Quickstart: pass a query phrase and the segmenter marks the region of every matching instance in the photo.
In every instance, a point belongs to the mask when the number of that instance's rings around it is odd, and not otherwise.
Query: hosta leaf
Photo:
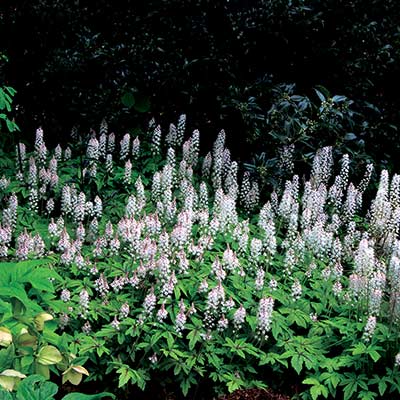
[[[11,332],[8,328],[4,327],[0,327],[0,346],[5,347],[7,347],[12,343],[13,339]]]

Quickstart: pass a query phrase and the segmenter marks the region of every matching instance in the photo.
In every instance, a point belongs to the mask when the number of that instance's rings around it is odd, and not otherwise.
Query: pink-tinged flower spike
[[[103,210],[103,206],[101,198],[98,196],[96,196],[94,200],[94,204],[93,211],[94,215],[97,219],[101,219],[102,217]]]
[[[68,326],[70,319],[70,318],[67,313],[61,313],[59,316],[59,321],[58,321],[60,329],[63,330],[64,330],[66,326]]]
[[[39,208],[38,205],[39,198],[37,189],[34,187],[33,187],[29,190],[28,205],[29,208],[32,212],[37,213]]]
[[[72,210],[71,195],[71,190],[70,186],[66,185],[62,188],[61,197],[61,210],[64,215],[68,215],[70,214]]]
[[[371,217],[371,230],[375,236],[380,237],[385,231],[388,222],[390,218],[391,210],[391,206],[389,200],[389,178],[388,171],[382,170],[378,190],[376,196],[371,205],[370,213]]]
[[[75,223],[79,223],[83,221],[85,217],[86,205],[86,197],[84,193],[82,192],[81,191],[76,200],[70,203],[74,203],[72,209],[73,219]]]
[[[112,154],[114,152],[115,146],[115,134],[113,132],[108,135],[107,149],[107,153]]]
[[[100,133],[99,142],[99,157],[105,160],[107,148],[107,134],[103,132],[104,133]]]
[[[68,145],[64,151],[64,160],[66,161],[71,159],[72,155],[72,151],[70,147]]]
[[[222,281],[226,278],[226,273],[224,269],[222,264],[220,263],[218,258],[216,258],[212,264],[211,271],[211,272],[217,279],[217,280],[221,282]]]
[[[168,313],[166,309],[165,310],[165,305],[163,302],[160,308],[157,313],[157,318],[159,322],[163,322],[168,316]]]
[[[257,326],[256,330],[258,335],[260,339],[267,339],[268,337],[267,333],[268,333],[271,327],[273,307],[274,307],[274,299],[270,297],[268,298],[262,298],[259,303],[259,307],[257,315]]]
[[[47,157],[48,150],[47,149],[46,145],[43,143],[40,147],[38,152],[37,155],[37,160],[40,166],[41,164],[41,166],[45,165]]]
[[[92,330],[92,327],[89,321],[86,321],[84,325],[82,327],[82,332],[86,334],[90,334]]]
[[[182,155],[184,162],[185,160],[186,165],[190,165],[190,160],[191,156],[190,151],[191,143],[189,138],[188,140],[183,143],[182,150]]]
[[[246,209],[248,211],[247,203],[247,199],[250,191],[251,189],[250,175],[248,171],[245,171],[243,176],[242,183],[240,189],[240,200],[242,204]]]
[[[186,311],[186,307],[183,301],[184,300],[181,300],[179,306],[179,312],[176,316],[175,323],[175,329],[177,334],[179,334],[183,331],[187,318]]]
[[[213,155],[213,165],[211,177],[212,184],[214,188],[214,190],[219,190],[217,189],[221,188],[222,183],[223,161],[223,155],[222,148],[220,152],[214,152]]]
[[[250,231],[249,224],[248,220],[245,220],[238,223],[235,227],[233,231],[233,237],[237,243],[238,245],[238,252],[241,256],[247,253],[248,249],[249,235]]]
[[[374,169],[373,164],[367,164],[366,169],[364,176],[357,187],[358,192],[362,195],[364,193],[368,186]]]
[[[114,255],[118,254],[118,252],[120,248],[120,242],[117,235],[110,241],[110,246],[109,244],[111,254]]]
[[[26,160],[26,148],[25,144],[19,142],[17,146],[16,144],[16,159],[17,179],[20,180],[20,176],[24,177],[23,176],[23,172]]]
[[[232,271],[236,270],[239,268],[240,264],[238,258],[236,254],[228,245],[227,249],[224,251],[223,256],[222,263],[227,270]]]
[[[132,157],[135,161],[136,160],[139,158],[140,152],[140,141],[138,137],[137,137],[133,140],[132,145]]]
[[[153,202],[156,202],[160,200],[161,198],[162,191],[161,182],[161,174],[160,172],[156,172],[153,177],[152,184],[151,194]]]
[[[58,185],[59,181],[59,176],[58,178],[57,172],[51,172],[50,177],[50,181],[49,183],[50,189],[55,190]]]
[[[189,261],[187,258],[186,254],[182,249],[176,256],[178,260],[178,273],[181,274],[188,274],[189,268]]]
[[[177,131],[176,127],[172,122],[169,126],[169,130],[167,135],[166,136],[166,142],[168,146],[172,148],[176,147],[177,141]]]
[[[220,206],[220,212],[218,218],[220,225],[220,232],[226,232],[231,228],[237,225],[238,221],[238,217],[236,207],[235,201],[227,195],[223,195],[222,200]]]
[[[263,289],[264,285],[265,271],[261,268],[260,267],[257,271],[256,275],[255,284],[255,289],[259,291]]]
[[[225,291],[220,281],[208,294],[207,305],[206,307],[208,311],[214,312],[218,310],[218,309],[224,301],[225,299]]]
[[[148,315],[152,314],[152,313],[155,308],[157,300],[155,295],[154,292],[154,287],[152,287],[149,291],[144,300],[143,305],[145,315]]]
[[[60,298],[63,302],[67,302],[70,301],[71,295],[70,291],[67,289],[63,289],[61,293]]]
[[[198,290],[200,294],[201,293],[204,293],[208,291],[208,283],[206,279],[203,279],[203,280],[199,286]]]
[[[125,164],[125,167],[123,179],[123,183],[125,186],[129,186],[131,183],[132,165],[130,160],[127,160]]]
[[[91,240],[94,241],[98,234],[98,220],[95,218],[94,217],[90,223],[89,228],[89,235]]]
[[[44,141],[43,136],[43,132],[42,128],[39,127],[36,131],[36,135],[34,147],[35,147],[35,154],[37,158],[37,160],[43,163],[46,157],[47,151]],[[43,161],[43,157],[44,155],[44,159]]]
[[[87,314],[89,310],[89,295],[86,289],[82,289],[79,295],[80,315],[81,317],[86,319],[87,318]]]
[[[8,186],[9,186],[10,182],[9,178],[8,180],[4,175],[0,180],[0,189],[1,191],[5,191]]]
[[[301,297],[302,291],[302,287],[298,279],[295,279],[294,283],[292,285],[291,290],[291,294],[293,301],[296,301],[300,299]]]
[[[206,156],[204,158],[202,166],[202,176],[204,179],[208,179],[210,176],[212,164],[212,156],[210,152],[208,152]]]
[[[112,225],[111,221],[107,221],[104,232],[104,235],[107,241],[109,241],[113,238],[114,234],[113,223]]]
[[[17,244],[16,253],[17,258],[21,260],[25,260],[27,259],[29,254],[33,249],[33,241],[30,235],[27,232],[25,228],[24,232],[20,233],[16,240]]]
[[[222,332],[228,328],[229,322],[225,315],[222,315],[220,319],[218,320],[217,325],[217,330],[220,332]]]
[[[280,169],[286,172],[287,175],[292,175],[293,173],[294,168],[294,164],[293,160],[295,147],[293,143],[289,145],[283,146],[279,151],[279,161],[278,159],[279,167]]]
[[[176,146],[178,147],[182,145],[183,140],[185,132],[186,124],[186,116],[185,114],[181,114],[178,120],[176,132]]]
[[[318,150],[314,157],[311,175],[310,179],[314,188],[318,188],[321,183],[326,185],[332,173],[333,159],[332,147],[325,147]]]
[[[125,160],[128,157],[130,149],[130,136],[128,132],[127,134],[125,134],[123,138],[120,142],[120,158],[121,160]]]
[[[111,323],[111,327],[118,331],[120,330],[120,322],[117,317],[116,315]]]
[[[0,257],[7,257],[8,253],[8,247],[12,237],[11,228],[8,226],[2,227],[0,223]]]
[[[36,186],[38,183],[38,172],[35,160],[33,157],[30,157],[29,162],[28,182],[29,186],[32,187]]]
[[[376,317],[374,316],[369,316],[366,324],[362,338],[365,342],[370,342],[370,341],[372,338],[373,337],[376,326]]]
[[[152,154],[155,155],[160,154],[161,150],[161,128],[159,124],[154,130],[152,135],[151,150]]]
[[[146,205],[146,198],[145,191],[140,175],[135,182],[136,197],[138,208],[138,213],[140,214],[143,209]]]
[[[246,315],[246,310],[241,304],[240,306],[236,311],[234,314],[233,318],[233,322],[235,329],[236,330],[240,330],[243,325],[245,321]]]
[[[227,172],[225,182],[224,184],[225,190],[229,196],[235,200],[237,200],[237,199],[239,192],[238,177],[237,179],[238,173],[238,166],[237,162],[233,161],[230,165],[230,166]]]
[[[231,156],[230,151],[228,148],[224,148],[223,150],[222,157],[222,177],[225,179],[231,167]]]
[[[98,140],[94,137],[93,137],[89,140],[86,153],[87,158],[92,161],[95,162],[99,159],[99,144]]]
[[[129,315],[130,311],[130,307],[128,303],[125,303],[121,306],[120,311],[120,318],[123,319],[127,318]]]
[[[191,137],[190,142],[191,146],[190,147],[190,155],[189,164],[194,168],[197,164],[199,156],[200,144],[200,133],[198,130],[194,130]]]
[[[262,253],[263,244],[261,240],[257,238],[253,238],[250,243],[250,258],[253,264],[256,265],[257,265],[260,257],[261,257]]]
[[[39,258],[43,256],[45,252],[45,244],[42,238],[39,234],[36,234],[33,238],[32,246],[32,250],[38,259]]]
[[[9,199],[8,203],[8,207],[3,210],[2,215],[3,219],[2,217],[3,226],[5,226],[9,227],[12,231],[15,229],[17,220],[18,200],[15,194],[16,193],[12,193]]]
[[[252,182],[250,191],[247,194],[244,205],[246,210],[250,212],[251,211],[255,209],[258,205],[259,201],[259,190],[258,183],[256,182]]]
[[[100,126],[99,131],[100,135],[107,135],[108,131],[108,124],[105,118],[103,118],[100,124]]]
[[[108,175],[112,175],[113,171],[113,161],[112,154],[107,154],[106,156],[106,160],[105,165],[106,171]]]
[[[124,287],[128,282],[127,278],[125,276],[121,276],[119,277],[115,277],[113,281],[110,285],[115,293],[119,293]]]

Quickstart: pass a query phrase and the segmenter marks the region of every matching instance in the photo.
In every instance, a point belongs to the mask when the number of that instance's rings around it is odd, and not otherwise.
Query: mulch
[[[270,390],[258,389],[247,389],[245,390],[237,390],[231,394],[222,396],[217,400],[291,400],[288,396],[281,394],[275,393]]]

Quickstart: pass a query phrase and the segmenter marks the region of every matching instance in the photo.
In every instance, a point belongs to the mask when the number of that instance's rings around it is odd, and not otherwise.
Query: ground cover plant
[[[144,390],[155,383],[180,392],[183,398],[207,398],[245,388],[274,388],[300,399],[336,398],[353,399],[373,399],[399,396],[400,244],[398,234],[400,215],[400,176],[381,171],[376,195],[369,205],[362,201],[374,168],[367,163],[364,178],[354,184],[349,178],[350,158],[346,155],[336,163],[330,146],[316,152],[309,175],[293,177],[271,194],[266,204],[259,204],[259,188],[231,157],[225,145],[225,131],[220,131],[210,153],[200,156],[200,132],[185,133],[185,115],[165,130],[151,120],[147,134],[134,138],[128,133],[117,139],[104,121],[98,131],[83,136],[72,131],[71,146],[47,150],[42,129],[37,129],[34,150],[19,142],[12,158],[4,147],[1,154],[0,299],[0,395],[19,398],[28,378],[42,387],[54,383],[78,385],[84,378],[124,399],[137,388]],[[50,394],[58,388],[46,386]]]

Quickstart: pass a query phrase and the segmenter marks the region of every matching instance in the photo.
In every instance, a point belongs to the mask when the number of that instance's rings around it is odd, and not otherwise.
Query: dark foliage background
[[[224,127],[230,135],[233,151],[247,159],[250,153],[268,152],[272,147],[293,143],[305,154],[325,144],[336,144],[344,151],[349,151],[365,160],[365,155],[397,164],[399,115],[400,105],[397,83],[400,65],[400,3],[395,0],[330,0],[326,1],[308,0],[185,0],[110,1],[68,0],[1,1],[0,30],[3,51],[11,61],[2,68],[3,79],[19,91],[15,100],[17,121],[27,137],[39,123],[54,141],[62,141],[74,124],[85,130],[98,125],[103,117],[121,134],[126,129],[142,126],[151,113],[163,121],[171,121],[181,113],[187,113],[190,123],[202,130],[202,135],[214,138],[216,129]],[[336,95],[345,96],[346,107],[335,118],[321,119],[322,100],[313,89],[319,85],[319,91],[328,99]]]

